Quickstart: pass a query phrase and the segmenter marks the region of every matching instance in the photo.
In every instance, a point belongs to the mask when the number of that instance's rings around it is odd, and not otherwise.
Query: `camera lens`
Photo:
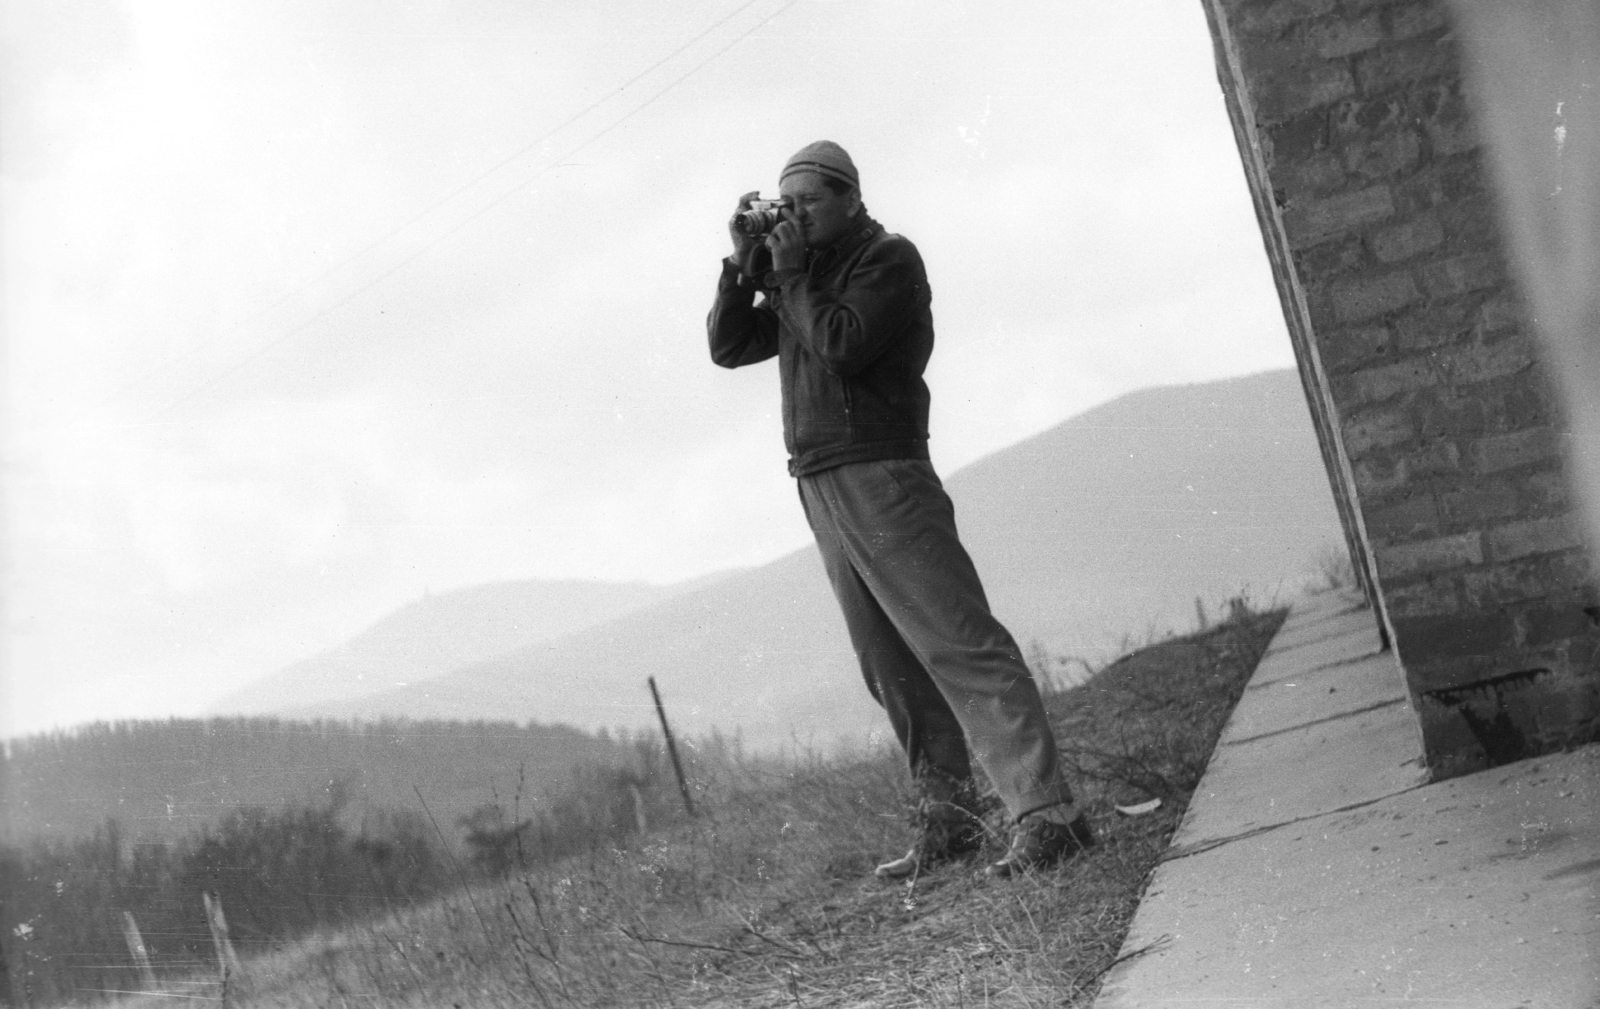
[[[739,213],[736,218],[736,225],[741,232],[748,236],[754,237],[762,235],[771,230],[777,222],[777,215],[769,211],[760,211],[748,210]]]

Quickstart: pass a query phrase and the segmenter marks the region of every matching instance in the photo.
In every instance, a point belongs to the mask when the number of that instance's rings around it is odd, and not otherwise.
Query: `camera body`
[[[782,219],[780,210],[794,206],[792,199],[786,196],[770,200],[760,199],[751,201],[747,209],[736,213],[733,224],[740,232],[749,237],[755,238],[764,236],[770,233]]]

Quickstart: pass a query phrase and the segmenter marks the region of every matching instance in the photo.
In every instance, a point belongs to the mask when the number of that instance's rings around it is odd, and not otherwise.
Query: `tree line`
[[[0,842],[18,844],[37,838],[67,839],[84,836],[115,816],[130,842],[175,841],[243,806],[275,807],[322,802],[332,782],[341,782],[352,810],[395,808],[414,805],[414,786],[435,799],[438,814],[451,820],[492,799],[495,788],[509,790],[509,779],[522,767],[529,794],[540,794],[563,784],[570,768],[581,762],[610,760],[618,751],[617,741],[562,725],[387,719],[366,722],[296,721],[269,717],[104,721],[8,741],[0,758]]]
[[[113,816],[76,839],[41,838],[0,847],[0,999],[18,1007],[83,1002],[138,988],[138,973],[124,935],[124,912],[133,915],[158,976],[171,979],[215,970],[201,893],[219,896],[241,956],[266,951],[324,928],[383,917],[470,882],[624,842],[625,837],[676,815],[676,793],[657,738],[643,734],[609,741],[610,759],[584,761],[570,768],[560,787],[533,794],[524,765],[496,769],[507,786],[467,813],[444,817],[419,786],[410,805],[353,811],[349,784],[336,781],[317,802],[239,807],[177,840],[138,841]]]

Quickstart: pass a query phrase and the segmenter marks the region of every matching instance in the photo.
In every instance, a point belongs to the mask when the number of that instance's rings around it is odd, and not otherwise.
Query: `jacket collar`
[[[826,248],[814,251],[810,260],[811,269],[827,269],[884,230],[883,226],[870,217],[863,210],[861,225]]]

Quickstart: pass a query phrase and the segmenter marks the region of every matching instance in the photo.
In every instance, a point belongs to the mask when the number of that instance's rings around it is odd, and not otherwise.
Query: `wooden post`
[[[21,993],[20,986],[15,983],[19,979],[14,975],[11,965],[11,944],[5,931],[0,928],[0,1006],[11,1007],[25,1004]]]
[[[123,926],[124,936],[130,953],[138,969],[142,988],[146,992],[157,991],[158,985],[148,953],[133,915],[127,911],[123,911]]]
[[[629,789],[631,794],[633,809],[637,830],[640,835],[648,834],[648,821],[641,792],[637,785],[629,784]]]
[[[654,677],[650,676],[647,680],[664,734],[666,744],[679,786],[681,795],[688,814],[692,818],[695,814],[692,799],[686,781],[672,733],[670,729],[664,709]]]
[[[219,895],[209,891],[203,891],[202,895],[208,924],[218,958],[220,974],[223,986],[223,998],[225,1003],[230,979],[240,971],[240,965],[229,936],[221,900]]]

